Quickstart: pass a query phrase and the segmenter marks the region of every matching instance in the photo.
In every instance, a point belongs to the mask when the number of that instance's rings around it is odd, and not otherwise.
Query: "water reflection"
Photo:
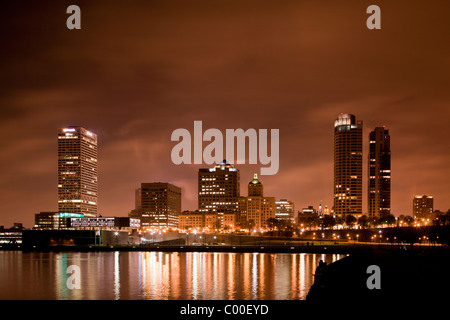
[[[313,274],[320,260],[331,263],[346,256],[337,254],[302,254],[234,253],[206,253],[192,252],[188,253],[140,252],[101,252],[79,253],[27,253],[2,251],[0,255],[0,283],[4,289],[0,291],[0,299],[154,299],[158,300],[167,299],[207,299],[232,300],[269,299],[278,300],[305,299],[314,279]],[[66,268],[71,265],[79,265],[81,272],[81,289],[68,290],[67,281],[69,275]]]
[[[115,251],[117,252],[114,252],[114,292],[115,298],[116,300],[120,299],[120,285],[119,260],[119,252]]]

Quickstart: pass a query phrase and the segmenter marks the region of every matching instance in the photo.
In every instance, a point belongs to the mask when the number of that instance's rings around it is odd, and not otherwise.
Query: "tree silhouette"
[[[325,215],[321,220],[321,225],[322,229],[327,228],[332,228],[336,223],[336,222],[333,216],[329,215]]]
[[[359,219],[358,217],[358,224],[363,228],[367,228],[368,226],[369,219],[368,218],[366,215],[362,215]]]
[[[350,227],[354,225],[357,220],[353,215],[347,215],[345,218],[345,222],[348,227]]]

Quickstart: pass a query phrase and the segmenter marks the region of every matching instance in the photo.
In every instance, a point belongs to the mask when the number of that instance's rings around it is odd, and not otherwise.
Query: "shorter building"
[[[13,227],[7,229],[2,226],[0,226],[0,248],[7,248],[14,247],[19,248],[22,243],[22,234],[23,228],[22,224],[18,223],[15,223]]]
[[[197,230],[207,232],[215,232],[222,231],[231,232],[236,229],[236,213],[222,213],[202,212],[198,211],[185,211],[179,215],[179,229],[187,231],[190,230]]]
[[[307,208],[303,208],[301,211],[302,214],[317,214],[317,210],[312,206],[308,206]]]
[[[295,211],[293,202],[286,199],[281,199],[275,202],[275,217],[277,220],[286,221],[293,223],[295,222],[295,216],[294,218]]]
[[[179,223],[178,228],[182,230],[197,229],[201,229],[205,228],[205,213],[201,213],[197,210],[198,211],[186,211],[182,212],[179,216]]]
[[[270,218],[275,218],[275,197],[268,197],[254,196],[252,197],[247,197],[247,217],[249,228],[255,230],[259,230],[263,229],[267,227],[267,223]]]
[[[98,245],[105,246],[136,244],[138,240],[130,235],[127,231],[101,230],[22,230],[23,249],[26,251],[29,250],[38,250],[47,249],[53,247],[86,247]]]
[[[130,231],[135,230],[140,228],[140,220],[136,218],[122,217],[99,217],[97,218],[70,218],[68,222],[68,227],[71,228],[81,230],[101,229],[116,230],[126,230]]]
[[[435,210],[433,209],[434,203],[433,205],[434,200],[432,196],[428,195],[416,195],[413,200],[413,217],[416,219],[422,218],[426,218]]]
[[[73,218],[81,218],[85,215],[76,213],[44,212],[39,213],[35,214],[35,224],[33,229],[38,230],[53,230],[64,229],[68,228],[68,219]]]
[[[140,221],[138,218],[122,217],[86,217],[82,214],[70,213],[46,212],[41,212],[35,215],[35,223],[34,230],[96,230],[100,229],[109,230],[120,230],[125,229],[130,231],[135,230],[140,228]]]
[[[220,227],[222,231],[227,232],[233,232],[236,230],[237,226],[237,217],[235,213],[217,213]]]
[[[149,229],[176,228],[178,225],[178,216],[181,212],[181,205],[182,193],[181,188],[178,187],[169,183],[159,182],[155,182],[151,183],[141,183],[141,187],[135,190],[135,209],[130,212],[130,217],[137,217],[141,220],[141,229]]]

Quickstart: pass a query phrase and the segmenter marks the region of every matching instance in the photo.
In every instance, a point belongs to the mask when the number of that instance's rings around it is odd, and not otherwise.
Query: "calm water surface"
[[[83,299],[96,300],[131,299],[135,300],[156,299],[175,299],[222,300],[243,299],[248,300],[261,299],[280,300],[305,299],[314,279],[313,274],[320,260],[331,263],[346,256],[341,254],[303,254],[231,253],[189,252],[185,253],[149,252],[113,252],[23,253],[19,251],[0,251],[0,299]],[[80,269],[80,289],[68,289],[67,280],[71,274],[66,271],[69,265],[77,265]]]

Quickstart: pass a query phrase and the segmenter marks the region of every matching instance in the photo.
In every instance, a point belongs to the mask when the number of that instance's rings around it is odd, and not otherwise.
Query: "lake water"
[[[255,253],[168,252],[76,252],[24,253],[20,251],[0,251],[0,299],[65,300],[71,299],[94,300],[172,300],[176,299],[191,300],[290,300],[305,299],[314,280],[313,274],[320,260],[331,263],[346,256],[342,254],[317,254],[305,253],[289,254]],[[79,289],[69,289],[67,282],[72,273],[68,273],[68,268],[71,264],[79,267]]]

